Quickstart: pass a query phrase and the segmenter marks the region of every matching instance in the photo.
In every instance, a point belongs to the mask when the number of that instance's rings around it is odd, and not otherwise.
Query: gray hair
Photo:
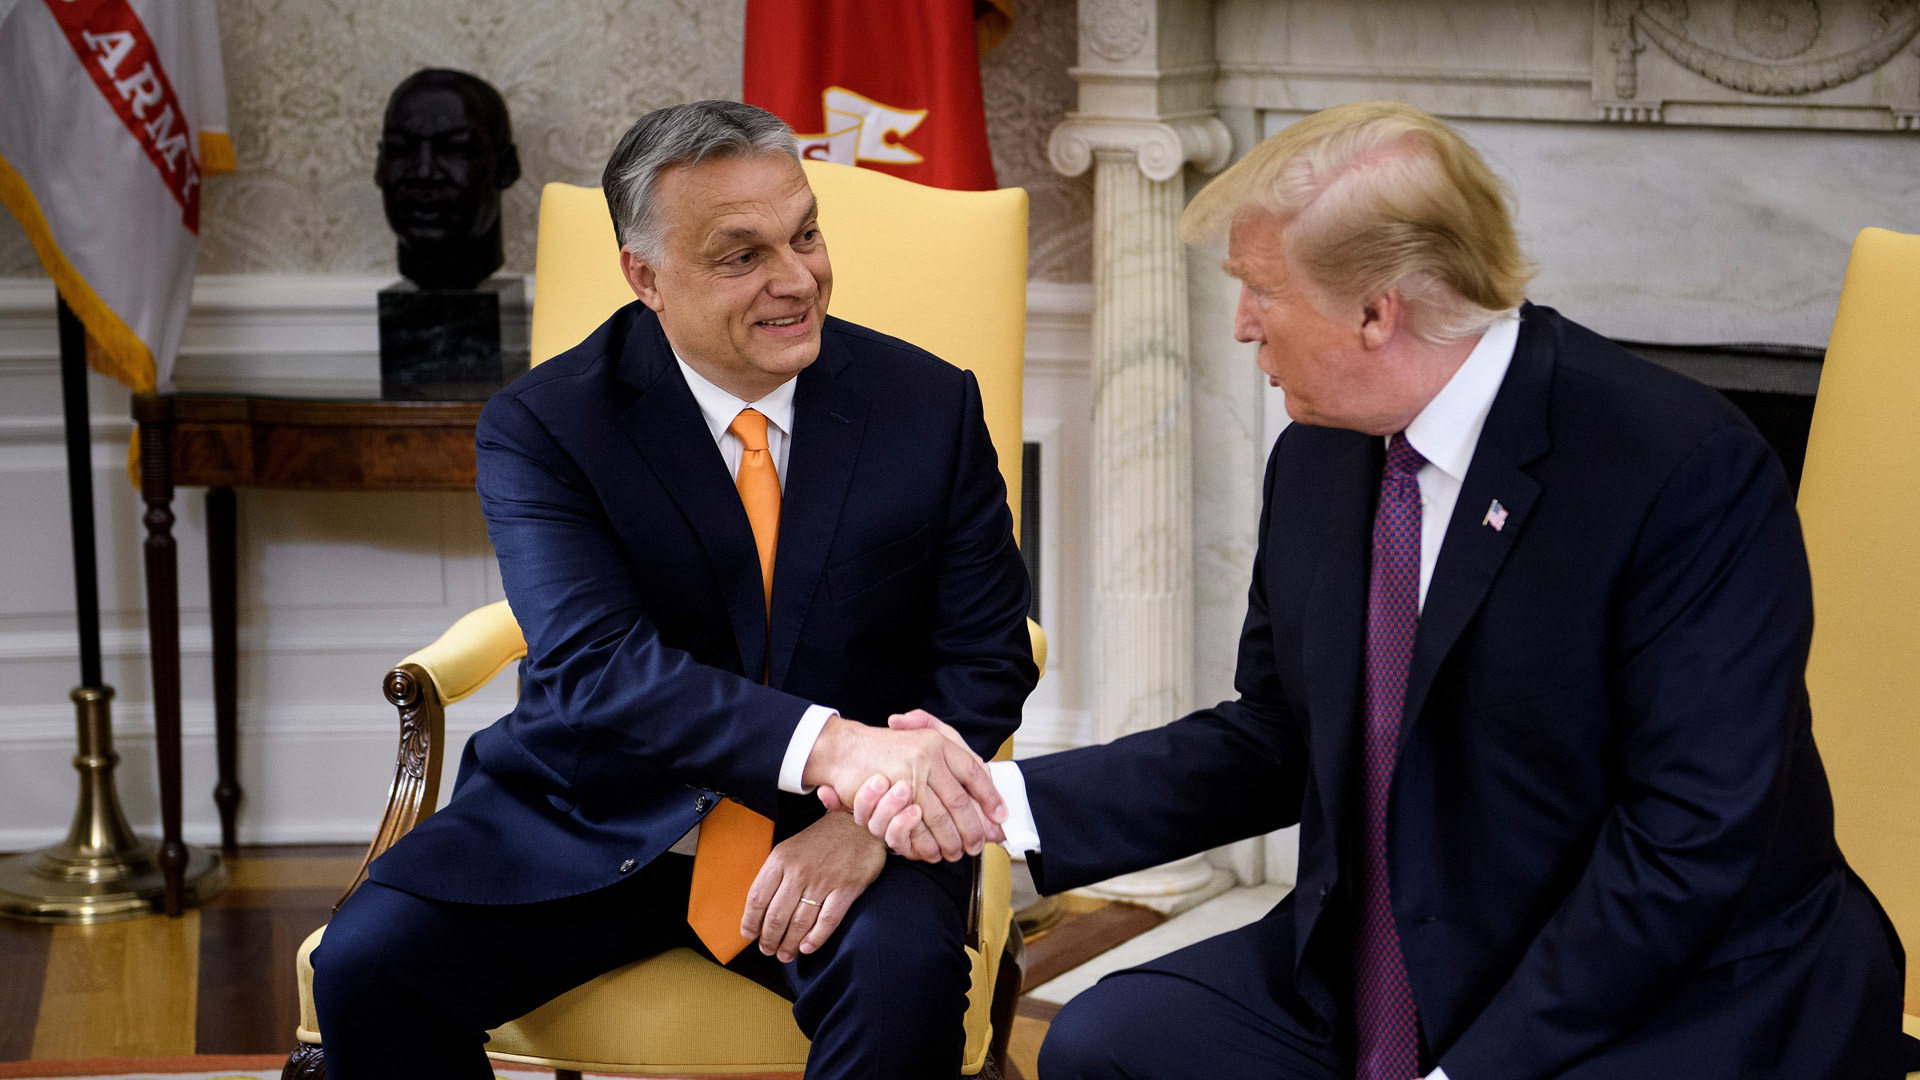
[[[790,127],[777,116],[760,108],[734,101],[706,100],[659,108],[642,116],[620,139],[603,173],[602,185],[621,247],[656,265],[662,254],[663,224],[659,219],[652,194],[661,174],[670,167],[694,164],[708,158],[738,157],[753,154],[780,154],[799,162],[798,147]]]

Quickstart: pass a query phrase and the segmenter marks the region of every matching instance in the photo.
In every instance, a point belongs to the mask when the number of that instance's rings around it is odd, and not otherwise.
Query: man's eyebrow
[[[761,232],[755,228],[744,226],[733,226],[720,229],[709,235],[709,246],[720,247],[737,242],[761,242],[762,238]],[[817,197],[811,201],[801,220],[804,222],[817,217],[818,211]]]

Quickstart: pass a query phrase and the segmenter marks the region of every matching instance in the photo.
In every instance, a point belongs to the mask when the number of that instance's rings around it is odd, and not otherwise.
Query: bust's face
[[[403,244],[435,246],[485,234],[498,221],[500,205],[498,177],[499,157],[503,150],[476,117],[476,111],[462,93],[442,86],[422,86],[411,91],[392,106],[384,130],[374,179],[382,189],[387,220]]]

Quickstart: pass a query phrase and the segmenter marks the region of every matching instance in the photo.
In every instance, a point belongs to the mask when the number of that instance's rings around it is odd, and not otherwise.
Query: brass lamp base
[[[159,912],[163,903],[164,878],[155,858],[157,842],[140,837],[136,851],[110,859],[77,857],[66,843],[0,860],[0,916],[41,923],[93,923],[135,918]],[[230,878],[219,853],[190,845],[184,882],[185,904],[196,907],[224,890]]]
[[[119,804],[111,773],[119,760],[111,745],[110,701],[114,690],[104,687],[79,687],[70,694],[77,707],[80,749],[73,762],[80,775],[80,800],[67,839],[56,846],[0,860],[0,916],[43,923],[93,923],[140,917],[161,909],[165,882],[156,858],[159,845],[132,833]],[[230,877],[218,853],[189,846],[184,878],[184,901],[191,906],[205,902],[225,888]]]

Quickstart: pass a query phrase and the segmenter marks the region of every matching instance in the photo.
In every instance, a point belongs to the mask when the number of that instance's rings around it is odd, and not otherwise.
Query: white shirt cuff
[[[1428,1074],[1426,1080],[1447,1080],[1446,1074],[1444,1073],[1444,1069],[1436,1068],[1432,1073]]]
[[[1014,761],[994,761],[988,763],[990,776],[1008,811],[1008,819],[1001,825],[1006,837],[1005,846],[1010,853],[1017,855],[1040,849],[1040,841],[1021,770]]]
[[[807,709],[792,735],[781,765],[778,780],[778,789],[783,792],[805,795],[811,792],[803,784],[806,763],[827,720],[838,714],[835,709],[816,704]]]

